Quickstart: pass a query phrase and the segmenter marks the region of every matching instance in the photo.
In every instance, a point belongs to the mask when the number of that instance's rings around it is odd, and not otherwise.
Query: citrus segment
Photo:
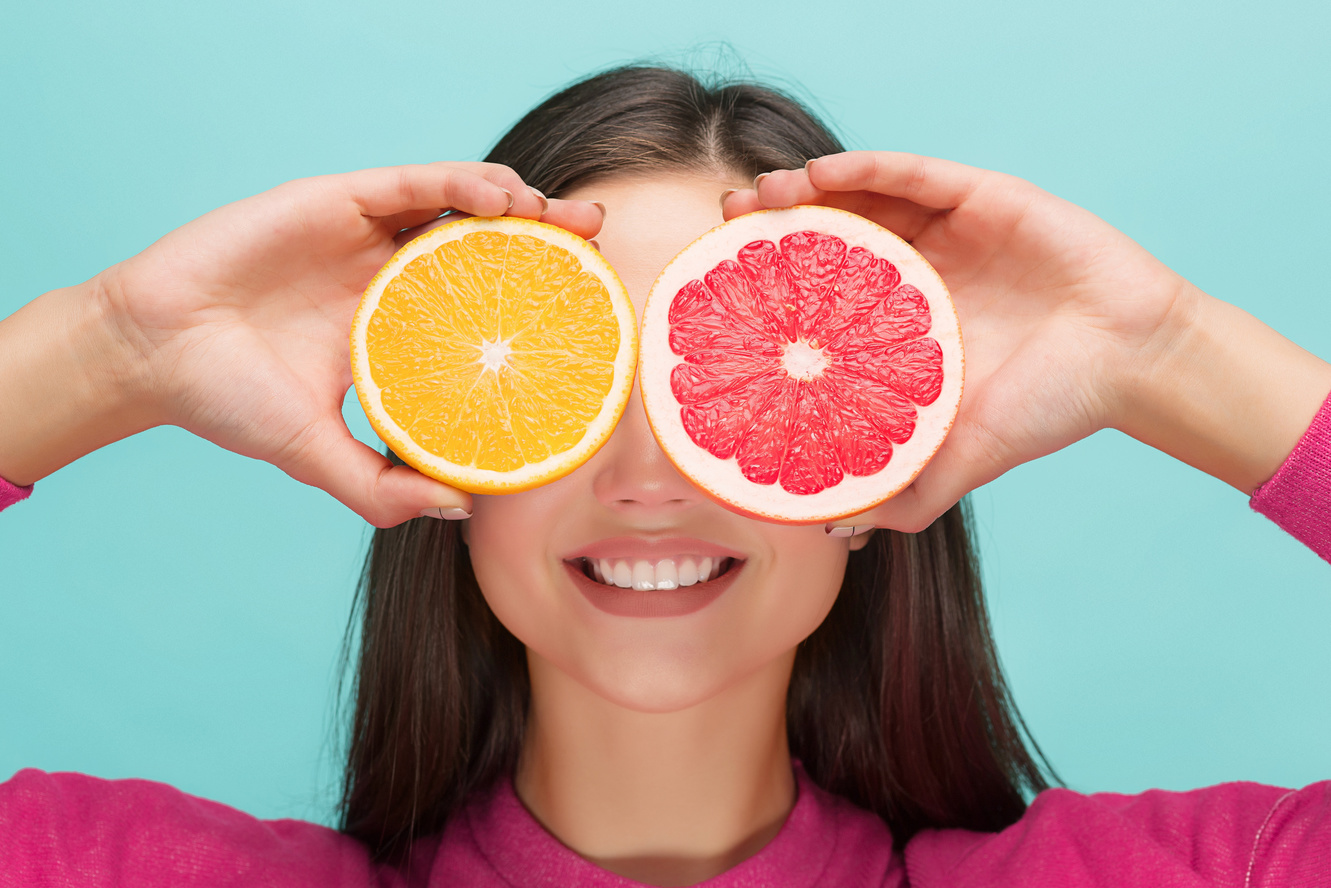
[[[679,254],[656,280],[645,307],[641,373],[644,404],[660,445],[685,475],[718,499],[742,512],[780,521],[825,521],[861,512],[899,492],[918,474],[950,429],[960,400],[963,352],[957,317],[943,282],[923,258],[895,235],[856,215],[823,207],[799,207],[748,214],[711,230]]]
[[[467,219],[440,226],[406,245],[372,281],[355,316],[351,338],[353,373],[358,395],[376,432],[405,461],[433,477],[472,492],[512,492],[545,483],[576,468],[606,440],[627,403],[636,357],[636,323],[627,292],[609,265],[589,243],[561,229],[526,219]]]

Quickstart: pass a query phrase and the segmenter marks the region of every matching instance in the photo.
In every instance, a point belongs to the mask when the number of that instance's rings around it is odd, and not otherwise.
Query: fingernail
[[[770,172],[760,174],[754,178],[752,187],[756,190],[758,189],[759,185],[763,179],[770,175]]]
[[[602,222],[605,219],[607,212],[605,204],[599,201],[591,201],[591,203],[599,209],[602,217]]]
[[[420,517],[425,517],[446,520],[459,520],[471,517],[471,513],[463,509],[455,507],[442,508],[440,507],[431,507],[423,510],[419,513]]]
[[[511,192],[506,189],[500,189],[507,195],[508,199],[508,205],[505,212],[513,207],[514,203],[514,196]]]
[[[541,211],[541,215],[543,215],[549,210],[549,202],[546,196],[538,189],[529,186],[529,190],[536,196],[541,203],[542,207]]]
[[[729,195],[735,193],[738,189],[731,188],[723,191],[720,195],[719,201],[723,211],[724,209],[725,202]]]
[[[874,525],[844,526],[839,526],[827,525],[824,530],[829,537],[846,538],[866,533],[874,529]]]
[[[813,158],[808,160],[804,166],[805,172],[811,172],[812,167],[815,162],[818,158]]]

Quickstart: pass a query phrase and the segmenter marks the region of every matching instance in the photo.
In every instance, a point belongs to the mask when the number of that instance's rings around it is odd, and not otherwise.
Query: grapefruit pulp
[[[907,242],[861,216],[825,207],[803,206],[750,213],[713,228],[679,253],[657,278],[644,308],[639,361],[643,405],[661,448],[688,479],[721,503],[746,515],[787,523],[825,522],[860,513],[894,496],[912,482],[940,446],[955,418],[962,392],[963,348],[957,315],[941,277]]]

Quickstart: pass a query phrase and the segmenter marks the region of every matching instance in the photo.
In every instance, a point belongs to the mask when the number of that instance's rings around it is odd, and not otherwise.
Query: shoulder
[[[904,884],[904,872],[899,855],[894,849],[892,836],[885,822],[875,814],[840,796],[821,789],[797,763],[796,772],[799,798],[780,834],[760,856],[770,858],[776,872],[807,872],[811,884],[834,884],[840,886],[895,886]]]
[[[799,782],[800,802],[793,811],[786,827],[810,836],[819,836],[826,840],[833,840],[840,850],[858,849],[875,856],[890,854],[893,843],[892,836],[884,821],[875,814],[858,806],[846,798],[824,790],[801,772]]]
[[[152,885],[367,885],[378,877],[362,845],[329,828],[297,820],[263,821],[228,806],[189,795],[167,785],[144,780],[105,780],[80,774],[23,770],[0,786],[0,855],[10,872],[21,873],[20,883],[102,885],[125,883]]]
[[[1069,886],[1111,884],[1122,886],[1239,884],[1264,885],[1263,873],[1283,873],[1280,884],[1315,884],[1311,876],[1331,863],[1331,784],[1324,781],[1296,791],[1250,783],[1232,783],[1186,792],[1150,791],[1136,795],[1103,793],[1086,795],[1057,788],[1038,795],[1020,821],[1000,833],[985,834],[959,830],[925,830],[911,840],[905,851],[907,867],[916,888],[932,885],[1039,884],[1041,878]],[[1306,871],[1310,881],[1289,880],[1290,874]]]

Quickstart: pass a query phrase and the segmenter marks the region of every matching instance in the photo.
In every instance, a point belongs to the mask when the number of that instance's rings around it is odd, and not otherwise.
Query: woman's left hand
[[[889,152],[850,152],[816,159],[803,170],[774,172],[724,200],[726,218],[765,207],[820,203],[856,212],[902,236],[936,267],[948,286],[959,314],[965,345],[965,390],[955,426],[933,460],[904,492],[864,515],[837,522],[840,526],[881,526],[910,531],[921,530],[970,491],[1022,463],[1064,447],[1105,427],[1116,427],[1249,493],[1272,474],[1302,433],[1331,386],[1331,366],[1304,351],[1242,311],[1205,295],[1105,221],[1018,178],[940,160]]]

